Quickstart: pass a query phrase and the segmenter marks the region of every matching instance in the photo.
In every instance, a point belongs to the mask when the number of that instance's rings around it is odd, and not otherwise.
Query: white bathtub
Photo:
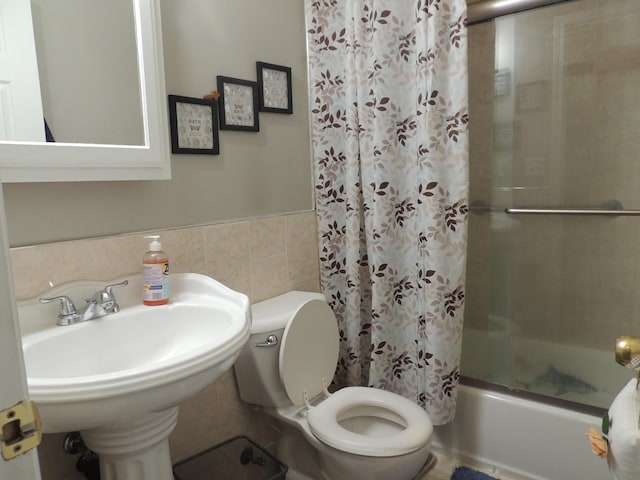
[[[498,476],[502,475],[515,479],[540,480],[605,480],[610,478],[606,462],[591,453],[588,441],[584,434],[592,426],[600,431],[601,421],[599,417],[516,397],[506,394],[490,392],[479,388],[461,385],[458,394],[458,406],[455,421],[448,425],[436,427],[433,440],[434,451],[468,464],[488,468]]]

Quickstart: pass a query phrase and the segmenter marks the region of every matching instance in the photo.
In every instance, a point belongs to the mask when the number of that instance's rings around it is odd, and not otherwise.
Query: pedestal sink
[[[125,277],[130,283],[114,292],[121,309],[118,313],[70,326],[56,326],[58,307],[54,304],[41,305],[36,298],[18,303],[18,309],[29,390],[40,411],[44,433],[80,431],[87,446],[100,456],[102,480],[173,480],[168,438],[176,423],[179,403],[208,386],[232,366],[249,335],[250,309],[249,298],[202,274],[173,274],[170,282],[171,300],[168,305],[148,307],[142,304],[142,276]],[[44,293],[44,297],[67,295],[78,304],[105,286],[106,282],[76,282],[59,286]]]

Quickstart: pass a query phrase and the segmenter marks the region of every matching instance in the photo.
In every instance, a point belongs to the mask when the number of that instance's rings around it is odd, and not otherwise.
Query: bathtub
[[[458,393],[458,404],[455,421],[447,425],[435,427],[433,439],[433,451],[472,466],[486,468],[497,476],[501,475],[516,480],[605,480],[610,478],[606,462],[591,453],[588,441],[584,434],[591,427],[601,429],[601,416],[584,413],[518,397],[505,393],[496,392],[466,385],[460,385]]]
[[[463,333],[462,366],[463,384],[459,387],[456,420],[449,425],[436,427],[433,441],[434,451],[464,462],[495,470],[497,477],[502,472],[507,478],[543,480],[604,480],[610,478],[606,462],[592,454],[584,433],[592,426],[600,432],[602,415],[618,392],[633,376],[633,372],[616,364],[614,356],[614,340],[610,350],[597,350],[574,345],[565,345],[526,338],[520,335],[517,325],[502,317],[489,315],[488,332],[465,328]],[[551,367],[582,384],[593,386],[594,390],[582,391],[578,388],[570,388],[561,393],[556,385],[545,385],[535,380]],[[529,383],[532,391],[541,394],[533,399],[523,397],[511,389],[490,384],[506,385],[512,388],[527,389]],[[469,378],[489,381],[485,385]]]

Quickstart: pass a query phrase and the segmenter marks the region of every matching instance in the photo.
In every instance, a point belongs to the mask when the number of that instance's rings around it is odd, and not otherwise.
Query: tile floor
[[[434,468],[419,480],[450,480],[452,474],[456,467],[461,465],[460,461],[446,457],[438,453],[437,458],[437,462]],[[504,475],[495,473],[472,465],[471,468],[475,468],[499,479],[500,480],[516,480],[504,476]]]

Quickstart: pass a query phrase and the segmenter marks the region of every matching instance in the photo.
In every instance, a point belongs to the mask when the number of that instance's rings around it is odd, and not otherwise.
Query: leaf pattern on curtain
[[[464,298],[468,201],[468,130],[466,0],[305,0],[309,54],[316,205],[319,228],[322,288],[339,320],[341,350],[335,381],[338,385],[367,385],[399,393],[425,407],[436,425],[454,419],[459,368]]]

